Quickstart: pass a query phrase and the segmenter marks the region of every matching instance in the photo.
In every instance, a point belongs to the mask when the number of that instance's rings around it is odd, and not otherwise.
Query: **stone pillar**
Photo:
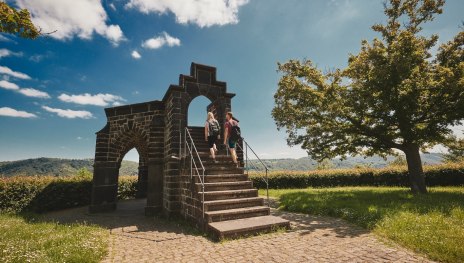
[[[119,164],[116,162],[108,162],[104,163],[95,163],[94,168],[94,172],[91,204],[89,208],[89,212],[93,213],[111,211],[116,209],[117,198],[118,182]]]
[[[144,165],[139,165],[138,170],[138,180],[137,187],[136,198],[142,198],[146,197],[147,192],[148,174],[148,166]]]
[[[163,205],[163,162],[155,161],[148,164],[148,176],[147,189],[148,187],[147,196],[147,204],[145,208],[145,215],[152,216],[162,211]]]

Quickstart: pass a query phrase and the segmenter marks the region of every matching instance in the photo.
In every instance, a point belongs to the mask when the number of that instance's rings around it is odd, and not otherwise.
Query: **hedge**
[[[269,188],[275,189],[294,188],[321,187],[358,186],[394,186],[409,187],[409,182],[408,173],[406,167],[390,167],[381,169],[368,168],[356,169],[340,169],[307,171],[272,171],[268,174]],[[433,166],[424,166],[424,173],[427,186],[464,186],[464,163],[453,163]],[[250,172],[249,174],[254,186],[260,189],[266,188],[263,173]]]
[[[92,181],[91,177],[86,176],[60,177],[44,176],[46,177],[36,177],[16,176],[14,177],[0,177],[0,212],[22,212],[26,211],[37,212],[42,212],[88,205],[90,204]],[[118,199],[126,199],[135,198],[137,180],[137,176],[120,176],[118,187]]]

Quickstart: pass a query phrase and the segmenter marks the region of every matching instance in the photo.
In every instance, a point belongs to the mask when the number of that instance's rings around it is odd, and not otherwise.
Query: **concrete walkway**
[[[63,222],[85,222],[97,224],[111,230],[111,237],[109,248],[110,252],[104,262],[429,262],[428,260],[405,249],[386,245],[367,231],[352,225],[342,220],[333,218],[281,212],[273,209],[272,213],[291,221],[292,229],[288,231],[262,235],[248,238],[216,243],[202,236],[184,223],[174,222],[158,218],[148,218],[143,215],[145,199],[119,202],[117,211],[110,213],[89,215],[86,208],[71,209],[47,214],[47,218]]]

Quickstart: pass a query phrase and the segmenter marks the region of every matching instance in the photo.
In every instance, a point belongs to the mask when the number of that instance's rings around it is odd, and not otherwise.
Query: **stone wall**
[[[162,211],[166,215],[178,214],[190,215],[186,201],[189,189],[185,190],[187,186],[182,180],[182,163],[184,132],[188,122],[188,108],[193,99],[199,96],[206,96],[211,102],[207,109],[212,111],[220,122],[225,122],[225,113],[231,110],[231,100],[236,94],[227,93],[226,82],[216,81],[216,68],[209,66],[191,63],[190,75],[179,75],[179,85],[170,85],[165,95],[161,101],[153,101],[105,109],[107,120],[106,126],[97,133],[94,176],[90,212],[97,212],[116,209],[118,175],[120,164],[126,153],[133,148],[137,149],[140,157],[139,170],[138,197],[147,196],[146,214],[150,215]]]

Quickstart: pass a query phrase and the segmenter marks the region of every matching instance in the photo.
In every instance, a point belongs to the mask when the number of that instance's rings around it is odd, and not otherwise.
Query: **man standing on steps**
[[[238,120],[234,118],[232,112],[228,112],[226,115],[226,120],[224,132],[224,142],[225,146],[228,142],[228,144],[231,156],[233,161],[237,166],[238,167],[239,165],[237,161],[237,156],[235,148],[237,142],[240,137],[240,130],[238,122]]]

